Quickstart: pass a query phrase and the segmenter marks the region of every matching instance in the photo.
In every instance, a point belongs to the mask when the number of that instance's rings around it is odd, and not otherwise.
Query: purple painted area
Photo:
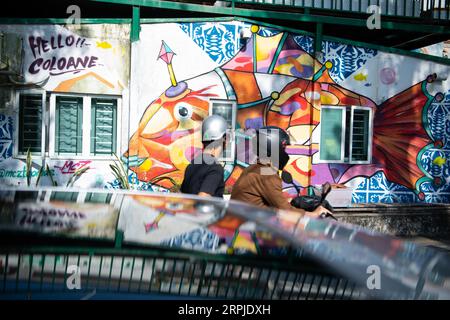
[[[375,164],[371,164],[373,165],[356,165],[350,166],[350,167],[340,178],[338,182],[341,183],[345,183],[350,180],[358,176],[362,176],[369,177],[373,176],[376,172],[383,171],[383,170],[382,166]]]
[[[313,163],[312,167],[312,171],[311,184],[314,185],[320,185],[326,182],[335,182],[335,181],[332,175],[328,164],[318,164],[314,165]]]
[[[187,88],[188,87],[186,82],[180,82],[176,85],[178,86],[173,86],[167,89],[165,93],[167,97],[175,97],[179,95],[184,92]]]
[[[383,68],[380,72],[380,80],[383,84],[388,85],[394,83],[396,79],[396,73],[394,69],[392,68],[386,67],[388,68]]]
[[[301,54],[305,54],[306,52],[302,50],[299,49],[301,49],[297,43],[292,35],[289,35],[286,39],[284,44],[283,47],[283,51],[288,50],[297,50],[301,52],[303,53]]]
[[[172,142],[175,141],[192,133],[192,130],[181,130],[179,131],[175,131],[171,133],[167,131],[166,130],[166,134],[169,134]]]
[[[345,164],[329,164],[330,169],[331,173],[333,176],[335,181],[338,181],[348,168],[352,166],[351,165]]]
[[[289,60],[292,59],[296,60],[297,59],[301,56],[305,54],[303,51],[297,50],[290,50],[292,51],[280,53],[280,57],[277,63],[277,66],[285,64],[291,64],[292,66],[290,69],[290,73],[294,76],[302,78],[307,78],[311,77],[314,73],[314,70],[312,66],[301,64],[301,68],[300,70],[295,67]]]
[[[314,149],[304,148],[298,148],[292,147],[288,147],[287,146],[286,151],[289,155],[305,155],[309,156],[313,155],[318,152],[318,149],[312,148]]]
[[[301,107],[299,103],[295,101],[292,102],[288,104],[286,104],[281,107],[280,114],[285,115],[290,115],[300,108]]]
[[[296,189],[292,185],[288,184],[287,184],[283,182],[282,184],[283,192],[288,194],[294,197],[298,195]],[[300,189],[302,189],[301,187]]]
[[[258,129],[262,127],[263,127],[263,118],[261,117],[257,117],[259,118],[255,118],[247,119],[245,121],[245,127],[248,129]]]
[[[293,66],[290,70],[292,75],[296,77],[303,78],[309,78],[313,76],[313,68],[310,66],[302,65],[303,69],[302,71],[298,70],[294,67]]]

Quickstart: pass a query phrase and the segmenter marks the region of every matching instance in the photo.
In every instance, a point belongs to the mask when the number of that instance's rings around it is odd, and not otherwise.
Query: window
[[[116,152],[116,145],[117,111],[117,101],[110,99],[101,99],[93,98],[91,105],[91,139],[90,152],[95,155],[100,154],[111,154]]]
[[[366,164],[371,162],[372,119],[372,109],[367,107],[352,106],[350,107],[322,106],[321,117],[320,146],[320,150],[319,154],[321,162],[336,163]]]
[[[83,113],[83,99],[79,97],[71,97],[60,96],[56,97],[55,134],[56,143],[55,144],[55,154],[65,154],[82,155],[82,135]]]
[[[74,157],[108,157],[117,152],[118,139],[117,135],[119,123],[118,118],[118,111],[120,99],[107,96],[98,97],[67,95],[58,94],[52,96],[50,100],[50,114],[54,116],[54,121],[51,123],[50,132],[55,132],[54,137],[50,136],[50,155],[54,157],[63,157],[67,156]]]
[[[19,101],[18,138],[18,153],[23,154],[27,154],[28,148],[32,154],[41,153],[42,149],[43,123],[43,105],[44,99],[42,93],[19,93],[18,97]]]
[[[223,153],[223,157],[219,161],[234,161],[235,155],[235,143],[234,136],[236,117],[236,102],[231,100],[210,99],[210,115],[218,115],[223,117],[227,122],[228,127],[227,138],[227,145]]]

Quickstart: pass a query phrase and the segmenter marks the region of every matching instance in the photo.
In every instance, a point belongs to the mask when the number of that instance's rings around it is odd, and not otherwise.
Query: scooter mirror
[[[294,184],[292,175],[288,172],[286,171],[282,171],[282,173],[281,177],[283,181],[284,182],[288,184]]]
[[[326,182],[322,187],[322,198],[325,199],[327,195],[328,195],[332,188],[333,187],[329,184],[331,183]]]

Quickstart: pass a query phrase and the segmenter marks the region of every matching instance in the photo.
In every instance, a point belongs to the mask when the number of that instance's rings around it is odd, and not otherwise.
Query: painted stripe
[[[224,88],[226,92],[228,100],[237,100],[237,98],[233,88],[228,78],[221,68],[216,68],[214,71],[217,73],[221,80],[224,85]]]
[[[288,33],[284,33],[276,51],[274,57],[270,66],[267,72],[267,73],[271,74],[273,71],[276,65],[276,63],[281,52],[285,42],[288,36]]]
[[[323,74],[323,73],[325,70],[326,69],[325,64],[323,64],[319,71],[314,75],[313,80],[313,81],[317,81]]]
[[[317,148],[310,149],[309,147],[299,148],[286,147],[286,152],[290,155],[304,155],[309,156],[313,155],[319,151]]]
[[[238,109],[243,109],[251,107],[257,105],[261,103],[267,102],[273,99],[270,96],[263,99],[259,100],[244,104],[238,104]]]
[[[257,46],[256,39],[257,33],[253,33],[252,35],[253,41],[253,72],[256,73],[257,71]]]

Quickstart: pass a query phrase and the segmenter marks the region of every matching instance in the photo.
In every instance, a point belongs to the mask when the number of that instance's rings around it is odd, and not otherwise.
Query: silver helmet
[[[215,141],[223,138],[226,133],[227,129],[227,124],[226,120],[222,117],[218,115],[211,115],[204,120],[202,124],[202,142],[206,142]]]

